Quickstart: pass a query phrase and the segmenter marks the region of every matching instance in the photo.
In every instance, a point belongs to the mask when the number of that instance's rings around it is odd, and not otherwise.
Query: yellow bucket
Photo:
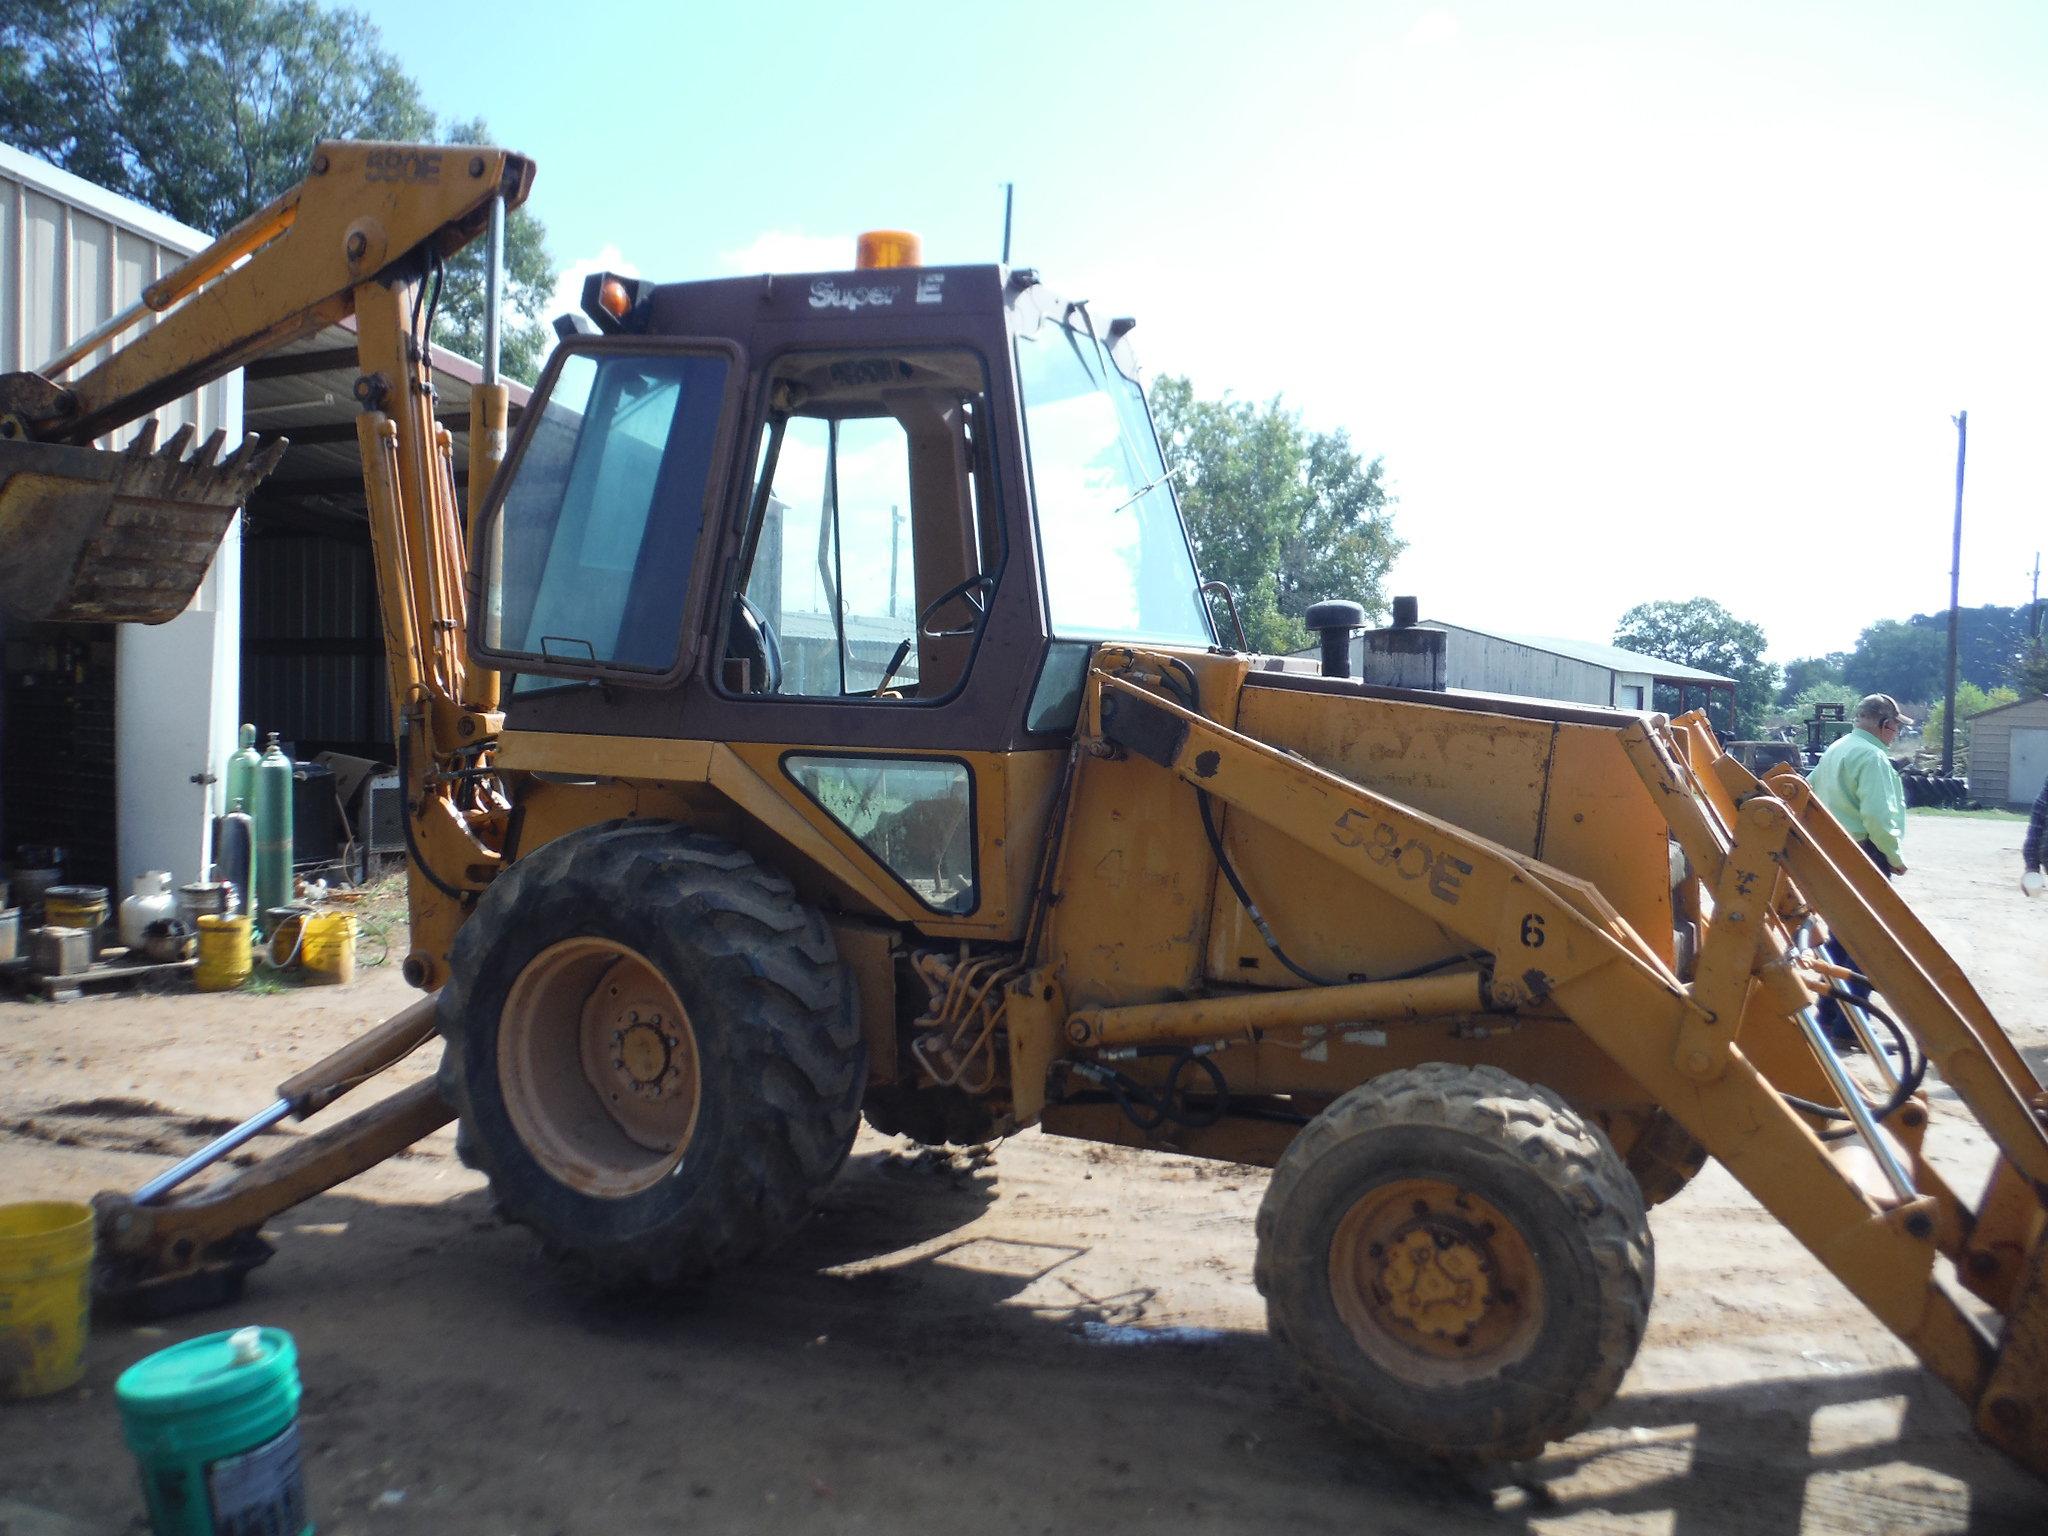
[[[299,959],[311,982],[345,985],[353,981],[356,941],[356,919],[352,912],[316,912],[304,916]]]
[[[57,1392],[76,1384],[83,1376],[90,1298],[90,1272],[94,1243],[94,1218],[90,1207],[72,1202],[34,1202],[0,1206],[0,1398],[25,1398]]]
[[[247,981],[252,971],[251,922],[249,917],[204,913],[196,918],[198,930],[198,962],[193,975],[198,990],[217,991],[237,988]]]
[[[94,954],[98,953],[100,931],[107,922],[110,909],[107,891],[104,887],[59,885],[49,888],[44,895],[44,921],[48,926],[81,929],[89,935],[88,949]]]

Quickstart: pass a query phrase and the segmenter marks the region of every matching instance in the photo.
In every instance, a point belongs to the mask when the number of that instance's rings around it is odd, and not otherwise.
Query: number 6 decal
[[[1541,948],[1545,942],[1544,920],[1541,914],[1532,913],[1525,916],[1520,926],[1520,938],[1523,945],[1532,949]]]

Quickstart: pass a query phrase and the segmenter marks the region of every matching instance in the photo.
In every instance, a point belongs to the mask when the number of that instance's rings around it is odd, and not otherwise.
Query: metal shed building
[[[2029,809],[2048,778],[2048,695],[2036,695],[1974,715],[1970,722],[1970,789],[1973,796],[1988,803],[2019,809]]]
[[[235,743],[241,615],[241,530],[238,518],[189,608],[166,625],[17,626],[7,629],[0,678],[0,848],[28,842],[66,847],[71,877],[114,886],[145,869],[165,869],[188,881],[203,872],[213,806],[211,789]],[[0,372],[40,368],[68,342],[137,302],[146,285],[210,243],[211,237],[0,144]],[[234,442],[241,436],[242,381],[234,374],[160,410],[162,436],[189,422],[202,437],[219,428]]]
[[[1659,710],[1672,714],[1705,707],[1716,729],[1726,735],[1733,717],[1734,681],[1723,676],[1610,645],[1484,630],[1438,620],[1426,620],[1413,627],[1445,634],[1445,687],[1455,690],[1564,701],[1633,710]],[[1351,642],[1352,675],[1367,676],[1367,637],[1361,632]],[[1311,658],[1318,653],[1310,648],[1295,654]]]
[[[1492,632],[1440,621],[1426,621],[1423,626],[1446,632],[1446,680],[1449,687],[1565,700],[1628,709],[1662,709],[1672,714],[1703,706],[1720,722],[1733,702],[1733,679],[1640,653],[1600,643]]]

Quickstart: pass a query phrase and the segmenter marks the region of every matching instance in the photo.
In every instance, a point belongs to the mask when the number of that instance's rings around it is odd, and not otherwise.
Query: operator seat
[[[782,680],[782,665],[777,637],[765,614],[743,592],[735,594],[729,619],[725,659],[746,662],[746,691],[755,694],[771,694],[779,692]]]

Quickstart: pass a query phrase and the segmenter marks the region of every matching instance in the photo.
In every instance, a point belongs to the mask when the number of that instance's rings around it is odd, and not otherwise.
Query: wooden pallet
[[[109,950],[86,971],[60,975],[42,975],[31,970],[24,959],[0,968],[0,977],[13,990],[54,1002],[75,1001],[87,994],[134,989],[156,982],[189,977],[198,964],[195,958],[164,962],[130,961],[127,950]]]

